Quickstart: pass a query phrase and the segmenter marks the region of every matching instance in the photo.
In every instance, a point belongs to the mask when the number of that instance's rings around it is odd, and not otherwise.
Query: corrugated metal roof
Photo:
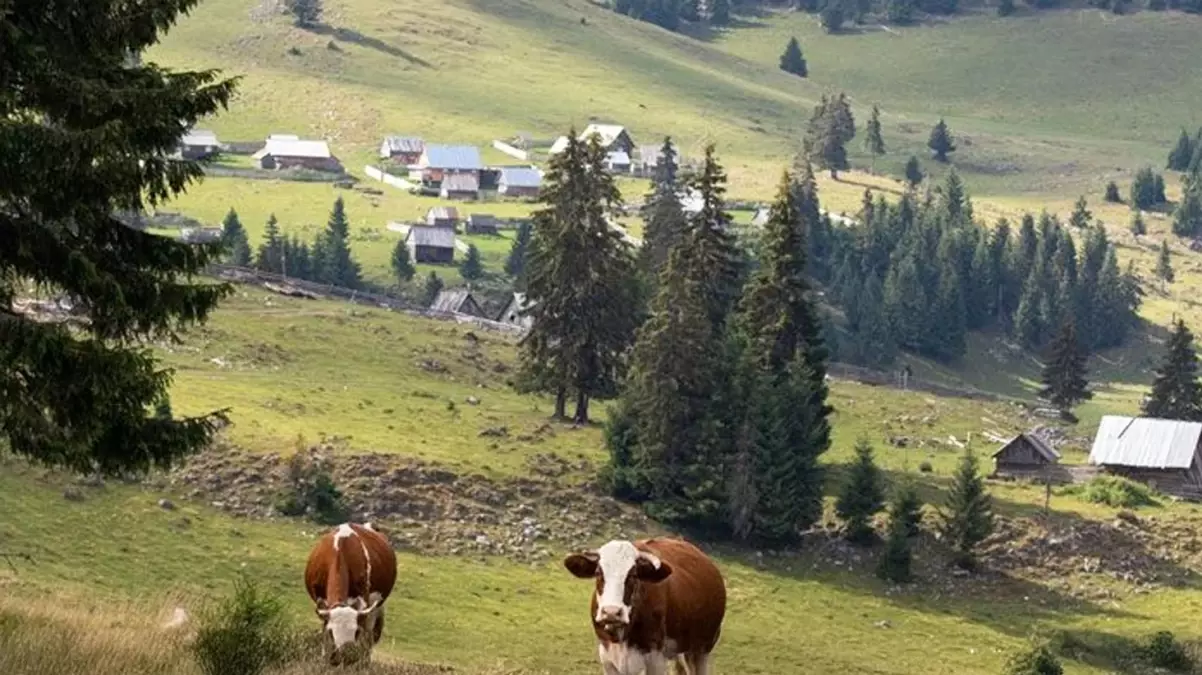
[[[329,159],[332,155],[328,143],[323,140],[288,140],[276,138],[269,138],[264,148],[255,154],[256,159],[266,156],[287,157],[299,157]]]
[[[542,177],[537,169],[521,167],[503,167],[501,170],[501,186],[511,187],[540,188]]]
[[[459,216],[456,207],[441,206],[433,207],[427,212],[427,219],[432,218],[441,220],[448,219],[458,220]]]
[[[455,240],[455,233],[452,229],[440,227],[414,226],[409,229],[407,236],[407,241],[411,241],[414,245],[438,248],[454,248]]]
[[[441,187],[443,191],[458,192],[478,192],[480,183],[478,174],[453,174],[445,177],[442,182]]]
[[[194,129],[182,136],[180,142],[182,145],[193,146],[216,146],[220,144],[214,131],[206,130]]]
[[[1089,463],[1097,465],[1112,465],[1160,469],[1190,469],[1197,452],[1199,438],[1202,433],[1202,423],[1141,417],[1103,416],[1090,453]]]
[[[431,168],[440,169],[478,170],[483,168],[478,148],[473,146],[426,145],[424,152],[425,165]]]
[[[470,291],[466,289],[452,289],[441,291],[433,302],[430,307],[431,310],[445,312],[460,312],[463,306],[471,297]]]
[[[614,142],[625,130],[624,126],[612,124],[589,124],[581,133],[578,138],[583,141],[588,141],[592,135],[596,135],[600,137],[600,142],[602,146],[608,146]]]
[[[615,151],[607,154],[607,161],[612,165],[626,165],[630,164],[630,157],[625,151]]]
[[[1033,433],[1023,433],[1016,436],[1005,444],[997,451],[992,456],[996,458],[1000,455],[1016,441],[1020,439],[1024,439],[1041,454],[1048,460],[1053,462],[1058,461],[1061,457],[1060,453],[1050,446],[1044,439]]]
[[[385,138],[385,142],[390,152],[420,153],[424,150],[425,144],[422,138],[415,137],[389,136]]]

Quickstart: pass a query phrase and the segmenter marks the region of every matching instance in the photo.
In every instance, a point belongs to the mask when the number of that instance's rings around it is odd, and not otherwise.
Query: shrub
[[[1041,645],[1014,655],[1008,660],[1005,670],[1006,675],[1062,675],[1064,671],[1062,666],[1056,656],[1045,646]]]
[[[200,615],[196,637],[190,648],[201,671],[206,675],[258,675],[268,669],[285,664],[301,655],[304,642],[285,620],[284,605],[278,596],[261,590],[245,575],[235,582],[234,594],[204,610]]]
[[[919,464],[918,468],[921,473],[933,473],[933,467],[931,462],[924,460]]]
[[[1142,655],[1147,662],[1154,667],[1174,672],[1190,672],[1194,665],[1192,659],[1184,647],[1170,631],[1160,631],[1151,636],[1147,644],[1141,648]]]
[[[1135,508],[1141,506],[1154,506],[1159,503],[1153,498],[1151,490],[1147,486],[1119,476],[1099,476],[1090,481],[1080,493],[1087,502],[1102,504],[1117,508]]]
[[[288,485],[276,505],[277,510],[288,516],[308,516],[321,523],[329,525],[345,522],[349,514],[341,493],[327,469],[299,452],[289,460],[288,471]]]
[[[897,583],[906,583],[912,580],[912,553],[909,541],[909,526],[905,519],[894,515],[890,522],[885,551],[879,561],[876,573],[880,578]]]

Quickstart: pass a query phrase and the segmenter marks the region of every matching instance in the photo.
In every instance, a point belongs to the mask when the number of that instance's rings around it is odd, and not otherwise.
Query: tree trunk
[[[555,409],[553,415],[553,419],[560,420],[566,418],[566,398],[567,394],[565,388],[561,387],[557,392],[556,396]]]
[[[838,173],[836,169],[831,169],[830,171],[830,175],[832,179],[837,181],[838,179]]]
[[[588,411],[589,399],[587,394],[582,391],[577,394],[575,419],[573,420],[578,424],[587,424],[589,421]]]

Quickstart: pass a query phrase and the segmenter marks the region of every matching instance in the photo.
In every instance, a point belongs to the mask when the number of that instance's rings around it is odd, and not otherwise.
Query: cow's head
[[[369,595],[370,605],[361,598],[354,598],[346,604],[339,604],[329,608],[324,600],[319,599],[316,606],[316,613],[323,622],[323,652],[332,664],[352,661],[356,650],[370,649],[372,638],[368,629],[367,620],[370,614],[376,610],[382,600],[381,594],[373,592]]]
[[[639,550],[629,541],[614,540],[607,543],[598,550],[570,555],[564,561],[565,567],[575,576],[581,578],[594,578],[596,585],[597,607],[594,622],[613,638],[620,639],[631,621],[633,608],[641,597],[641,583],[659,583],[671,575],[672,568],[653,554]]]

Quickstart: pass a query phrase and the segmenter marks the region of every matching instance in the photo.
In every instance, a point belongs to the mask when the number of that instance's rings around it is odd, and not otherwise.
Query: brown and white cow
[[[708,675],[711,653],[719,638],[726,605],[725,583],[720,571],[705,554],[689,542],[674,538],[654,538],[636,541],[612,540],[595,551],[573,554],[564,559],[564,566],[578,578],[595,578],[595,588],[590,605],[590,614],[599,644],[599,655],[605,675],[665,675],[669,664],[674,662],[689,675]]]
[[[326,533],[316,544],[309,556],[304,577],[308,594],[316,605],[316,613],[323,622],[323,653],[334,664],[349,662],[358,654],[364,654],[369,661],[371,649],[380,639],[384,625],[384,603],[392,591],[397,575],[395,554],[387,538],[368,524],[345,523]]]

